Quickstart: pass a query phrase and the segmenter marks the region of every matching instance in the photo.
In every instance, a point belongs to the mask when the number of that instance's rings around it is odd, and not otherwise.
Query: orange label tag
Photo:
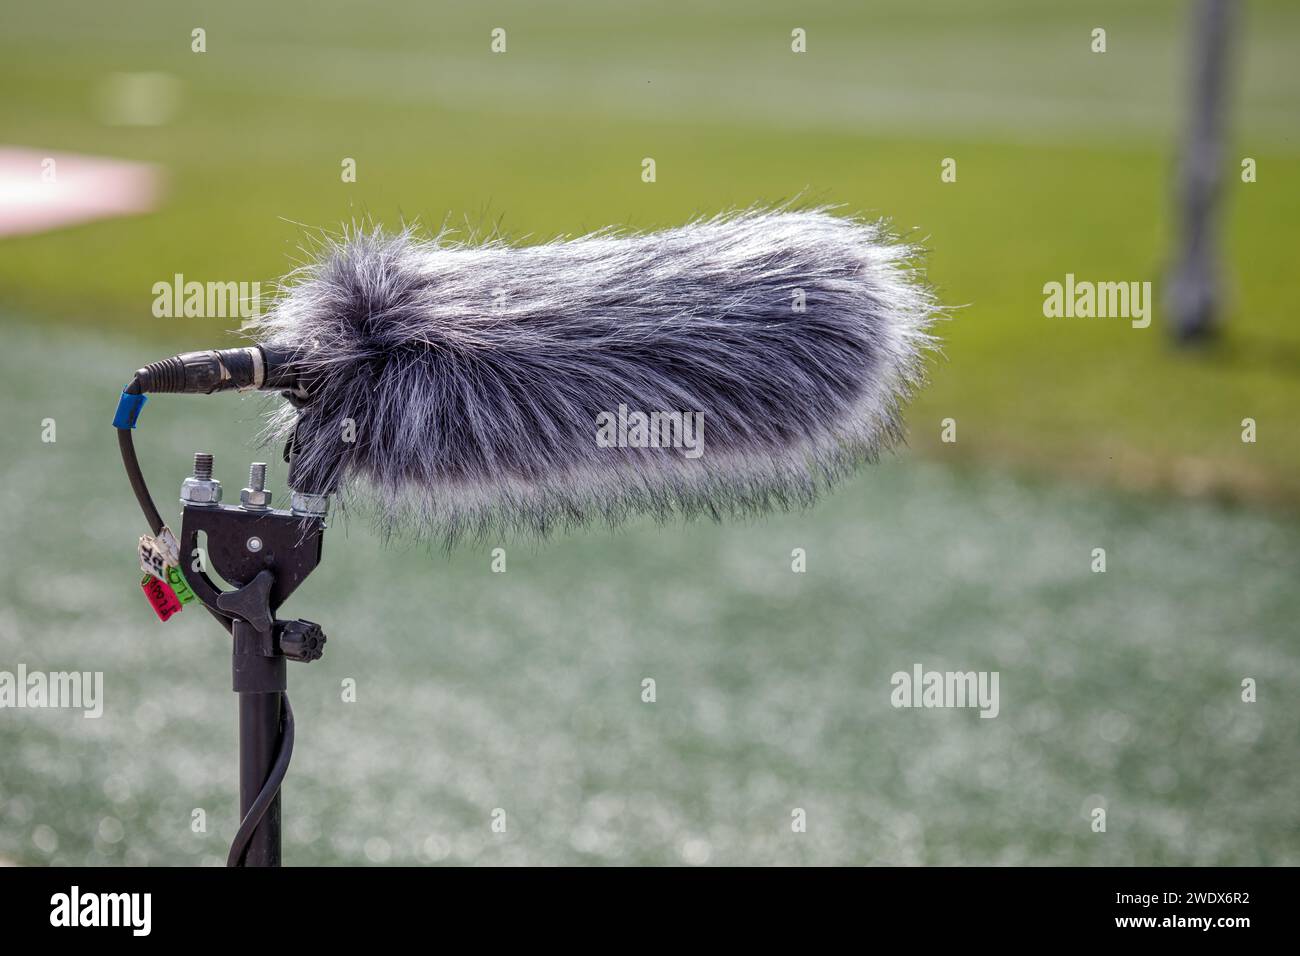
[[[169,618],[182,609],[182,605],[171,587],[164,581],[146,573],[141,582],[141,586],[151,606],[162,622],[166,622]]]

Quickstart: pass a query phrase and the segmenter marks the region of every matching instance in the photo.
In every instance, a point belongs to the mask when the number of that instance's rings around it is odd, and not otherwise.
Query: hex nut
[[[324,517],[329,511],[329,496],[305,493],[294,491],[291,496],[291,510],[293,514],[306,517]]]
[[[272,495],[268,489],[256,490],[246,487],[240,491],[240,503],[247,510],[265,510],[270,508]]]
[[[221,502],[222,492],[220,482],[216,480],[188,477],[183,481],[181,489],[180,500],[183,504],[202,505],[215,505]]]

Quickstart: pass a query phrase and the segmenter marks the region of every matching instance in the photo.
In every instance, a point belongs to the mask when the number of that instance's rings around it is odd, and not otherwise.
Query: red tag
[[[141,586],[151,606],[162,622],[166,622],[169,618],[182,609],[182,605],[171,587],[165,582],[151,575],[145,575],[141,582]]]

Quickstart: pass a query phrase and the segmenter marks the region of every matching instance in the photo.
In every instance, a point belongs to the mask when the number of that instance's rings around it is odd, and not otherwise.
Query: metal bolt
[[[262,540],[256,536],[252,536],[247,540],[246,545],[248,550],[255,553],[260,551],[263,546]]]
[[[249,479],[249,486],[243,489],[240,494],[240,500],[244,510],[261,511],[269,509],[272,495],[265,488],[265,483],[267,464],[262,462],[255,462],[250,466]]]
[[[201,452],[194,455],[194,474],[183,481],[180,496],[181,503],[187,506],[217,506],[221,499],[221,487],[220,482],[212,478],[213,466],[213,455]]]

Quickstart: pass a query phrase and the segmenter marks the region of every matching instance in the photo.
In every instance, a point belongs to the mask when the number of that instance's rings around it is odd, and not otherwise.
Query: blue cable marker
[[[121,395],[113,421],[113,426],[118,429],[133,429],[136,424],[140,411],[147,400],[147,396],[143,394],[133,395],[124,390]]]

